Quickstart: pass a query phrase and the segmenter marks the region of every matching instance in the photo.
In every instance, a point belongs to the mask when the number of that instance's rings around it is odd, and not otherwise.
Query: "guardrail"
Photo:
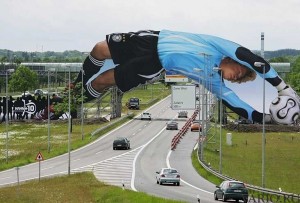
[[[281,192],[279,191],[266,188],[264,188],[245,183],[246,187],[250,189],[258,192],[265,193],[271,195],[275,195],[285,197],[285,198],[287,202],[291,202],[290,200],[298,199],[298,202],[300,202],[300,194],[296,194],[284,192]],[[199,158],[198,154],[197,152],[198,160],[199,162],[204,169],[216,176],[224,180],[237,180],[235,179],[230,177],[219,173],[219,172],[209,166],[204,162],[202,162]],[[273,198],[273,200],[277,200],[275,199]],[[271,200],[270,202],[272,202]],[[294,202],[293,200],[292,202]]]
[[[269,195],[274,195],[284,197],[284,202],[295,202],[294,200],[296,199],[296,203],[297,202],[300,203],[300,194],[296,194],[285,192],[270,189],[257,186],[245,183],[246,186],[251,190],[256,191],[261,193],[265,193]],[[196,117],[198,113],[198,110],[196,110],[191,117],[182,128],[173,138],[171,142],[171,150],[175,150],[177,145],[180,141],[180,140],[186,133],[189,128],[191,123]],[[204,169],[223,180],[237,180],[233,178],[219,173],[219,172],[212,168],[204,162],[202,162],[199,158],[198,154],[197,152],[198,160],[199,162]],[[279,202],[277,201],[282,202],[281,200],[275,199],[270,196],[265,198],[269,199],[266,201],[269,202]]]
[[[190,126],[192,121],[195,120],[196,115],[197,117],[198,111],[197,109],[190,118],[185,124],[173,138],[171,142],[171,150],[175,150],[177,145],[180,141],[181,138],[185,135],[188,130]]]

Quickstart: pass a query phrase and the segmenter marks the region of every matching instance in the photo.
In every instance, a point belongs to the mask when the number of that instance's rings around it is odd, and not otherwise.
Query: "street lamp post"
[[[223,73],[222,74],[221,68],[217,67],[213,68],[214,71],[220,71],[221,78],[220,81],[220,106],[219,111],[220,123],[220,127],[219,144],[219,173],[222,174],[222,127],[223,115],[223,111],[222,96],[223,92],[222,91]]]
[[[68,102],[68,111],[69,115],[68,120],[68,175],[70,175],[71,171],[71,158],[70,154],[71,144],[71,140],[70,142],[71,138],[71,92],[70,81],[71,83],[70,75],[70,71],[71,67],[69,65],[69,77],[68,84],[69,82],[68,86],[69,85],[68,91],[69,89],[68,94],[69,99]]]
[[[7,69],[6,72],[6,163],[8,163],[8,136],[9,138],[8,133],[8,121],[9,117],[8,104],[8,72],[10,73],[14,72],[14,69]]]
[[[48,120],[47,118],[48,122],[48,153],[50,153],[50,147],[51,149],[50,140],[50,71],[55,71],[55,69],[54,68],[50,68],[49,70],[48,68],[48,93],[47,100],[48,106],[47,104],[48,108]]]
[[[201,125],[202,123],[201,131],[200,130],[200,118],[201,120],[200,113],[201,109],[200,102],[200,97],[201,93],[200,88],[202,88],[201,79],[201,71],[203,71],[202,69],[198,68],[194,68],[193,70],[198,73],[199,73],[198,82],[199,86],[198,101],[199,99],[198,108],[198,112],[199,128],[198,151],[198,157],[200,154],[200,160],[204,159],[203,158],[202,154],[203,154],[202,138],[201,132],[202,131],[203,133],[203,118],[202,116],[202,121]],[[201,98],[201,99],[203,103],[202,96]],[[202,110],[203,112],[203,107]]]
[[[266,140],[265,129],[265,63],[261,62],[256,62],[255,61],[254,66],[258,67],[263,68],[263,119],[262,124],[263,122],[262,133],[262,186],[264,189],[265,185],[265,144]]]
[[[223,115],[223,111],[222,96],[222,85],[223,75],[221,70],[221,79],[220,84],[221,82],[220,89],[220,141],[219,146],[220,150],[219,157],[219,171],[221,175],[222,173],[222,127]]]
[[[83,84],[84,86],[83,81],[83,77],[84,73],[83,75],[84,71],[82,66],[81,83],[81,127],[82,141],[84,138],[83,123],[84,116],[83,101]]]

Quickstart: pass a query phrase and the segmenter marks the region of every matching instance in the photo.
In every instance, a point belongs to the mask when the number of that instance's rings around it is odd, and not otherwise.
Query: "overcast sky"
[[[135,31],[145,29],[161,30],[166,29],[215,35],[234,41],[253,50],[260,50],[260,33],[265,32],[265,50],[275,50],[287,48],[300,49],[300,0],[147,0],[28,0],[1,0],[0,7],[0,49],[8,49],[16,51],[63,51],[67,50],[90,51],[96,42],[104,40],[106,33]]]

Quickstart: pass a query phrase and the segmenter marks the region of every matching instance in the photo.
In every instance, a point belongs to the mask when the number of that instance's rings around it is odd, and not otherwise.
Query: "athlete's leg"
[[[152,81],[158,78],[164,70],[161,65],[160,62],[156,56],[145,56],[143,57],[138,57],[131,60],[126,63],[119,65],[112,69],[106,71],[100,74],[93,80],[88,82],[86,86],[87,92],[85,95],[88,99],[86,100],[91,100],[95,98],[100,96],[108,88],[116,85],[123,93],[141,84],[145,84],[148,81]]]
[[[95,78],[92,82],[91,82],[87,84],[91,84],[91,86],[95,92],[101,93],[108,88],[116,85],[115,80],[114,73],[114,69],[111,69],[101,74]]]
[[[141,32],[137,33],[114,33],[106,36],[106,41],[102,42],[96,44],[88,58],[84,61],[83,67],[84,73],[83,77],[84,87],[86,90],[86,95],[90,101],[94,97],[98,97],[106,88],[115,84],[115,80],[114,69],[115,67],[123,71],[119,71],[118,78],[121,78],[132,75],[137,75],[134,73],[142,73],[145,68],[142,68],[137,71],[130,71],[137,68],[148,66],[153,68],[152,62],[148,62],[143,59],[139,59],[135,62],[135,58],[146,57],[153,59],[152,57],[157,57],[153,60],[158,62],[158,58],[156,50],[157,44],[157,35],[147,32]],[[121,86],[120,87],[126,90],[132,86],[136,86],[139,84],[144,83],[144,81],[152,79],[151,77],[143,80],[143,76],[135,77],[136,81],[129,79],[131,83],[129,86],[123,78]],[[111,58],[114,62],[112,67],[105,67],[106,61]],[[77,82],[81,81],[82,75],[78,75]],[[111,71],[106,71],[102,73],[102,69],[106,69]],[[99,76],[94,75],[98,72],[100,72]],[[117,66],[114,64],[122,64]],[[95,79],[90,81],[96,76]]]
[[[89,79],[90,78],[99,71],[99,69],[103,66],[105,59],[110,59],[111,57],[109,49],[106,41],[101,41],[103,42],[98,42],[93,48],[91,52],[87,57],[84,62],[83,65],[83,70],[80,71],[74,83],[75,84],[82,81],[82,73],[83,75],[83,83],[85,84]]]
[[[110,87],[115,85],[114,74],[114,69],[110,69],[110,70],[104,72],[96,77],[92,82],[90,81],[88,81],[84,87],[85,90],[84,95],[86,98],[84,102],[87,102],[92,100],[101,96],[102,93]]]
[[[161,74],[164,70],[160,63],[159,59],[155,56],[143,56],[145,57],[141,57],[135,58],[126,63],[117,66],[114,70],[114,82],[121,91],[124,92],[128,91],[133,88],[136,87],[141,84],[145,84],[147,82],[156,80]]]
[[[106,59],[110,59],[111,57],[110,51],[108,47],[108,45],[106,41],[101,41],[103,42],[98,42],[93,48],[91,52],[91,55],[97,59],[100,60]]]

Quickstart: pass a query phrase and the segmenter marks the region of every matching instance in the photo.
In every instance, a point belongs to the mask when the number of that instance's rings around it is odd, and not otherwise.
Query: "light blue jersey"
[[[158,47],[158,53],[162,66],[168,71],[169,71],[184,75],[198,82],[200,74],[201,83],[205,85],[206,88],[223,100],[226,105],[236,112],[237,112],[244,117],[251,120],[259,120],[262,118],[254,118],[258,112],[245,102],[240,99],[230,88],[226,87],[223,81],[221,83],[221,77],[216,70],[224,57],[229,57],[243,65],[257,72],[258,75],[262,76],[262,71],[254,68],[253,61],[257,60],[257,56],[251,53],[240,45],[231,41],[209,35],[196,34],[164,30],[163,30],[159,32]],[[267,79],[275,79],[272,85],[276,87],[281,80],[278,76],[277,72],[268,64],[268,68],[265,74],[265,78],[272,83],[272,80]],[[222,96],[220,89],[222,85]]]

